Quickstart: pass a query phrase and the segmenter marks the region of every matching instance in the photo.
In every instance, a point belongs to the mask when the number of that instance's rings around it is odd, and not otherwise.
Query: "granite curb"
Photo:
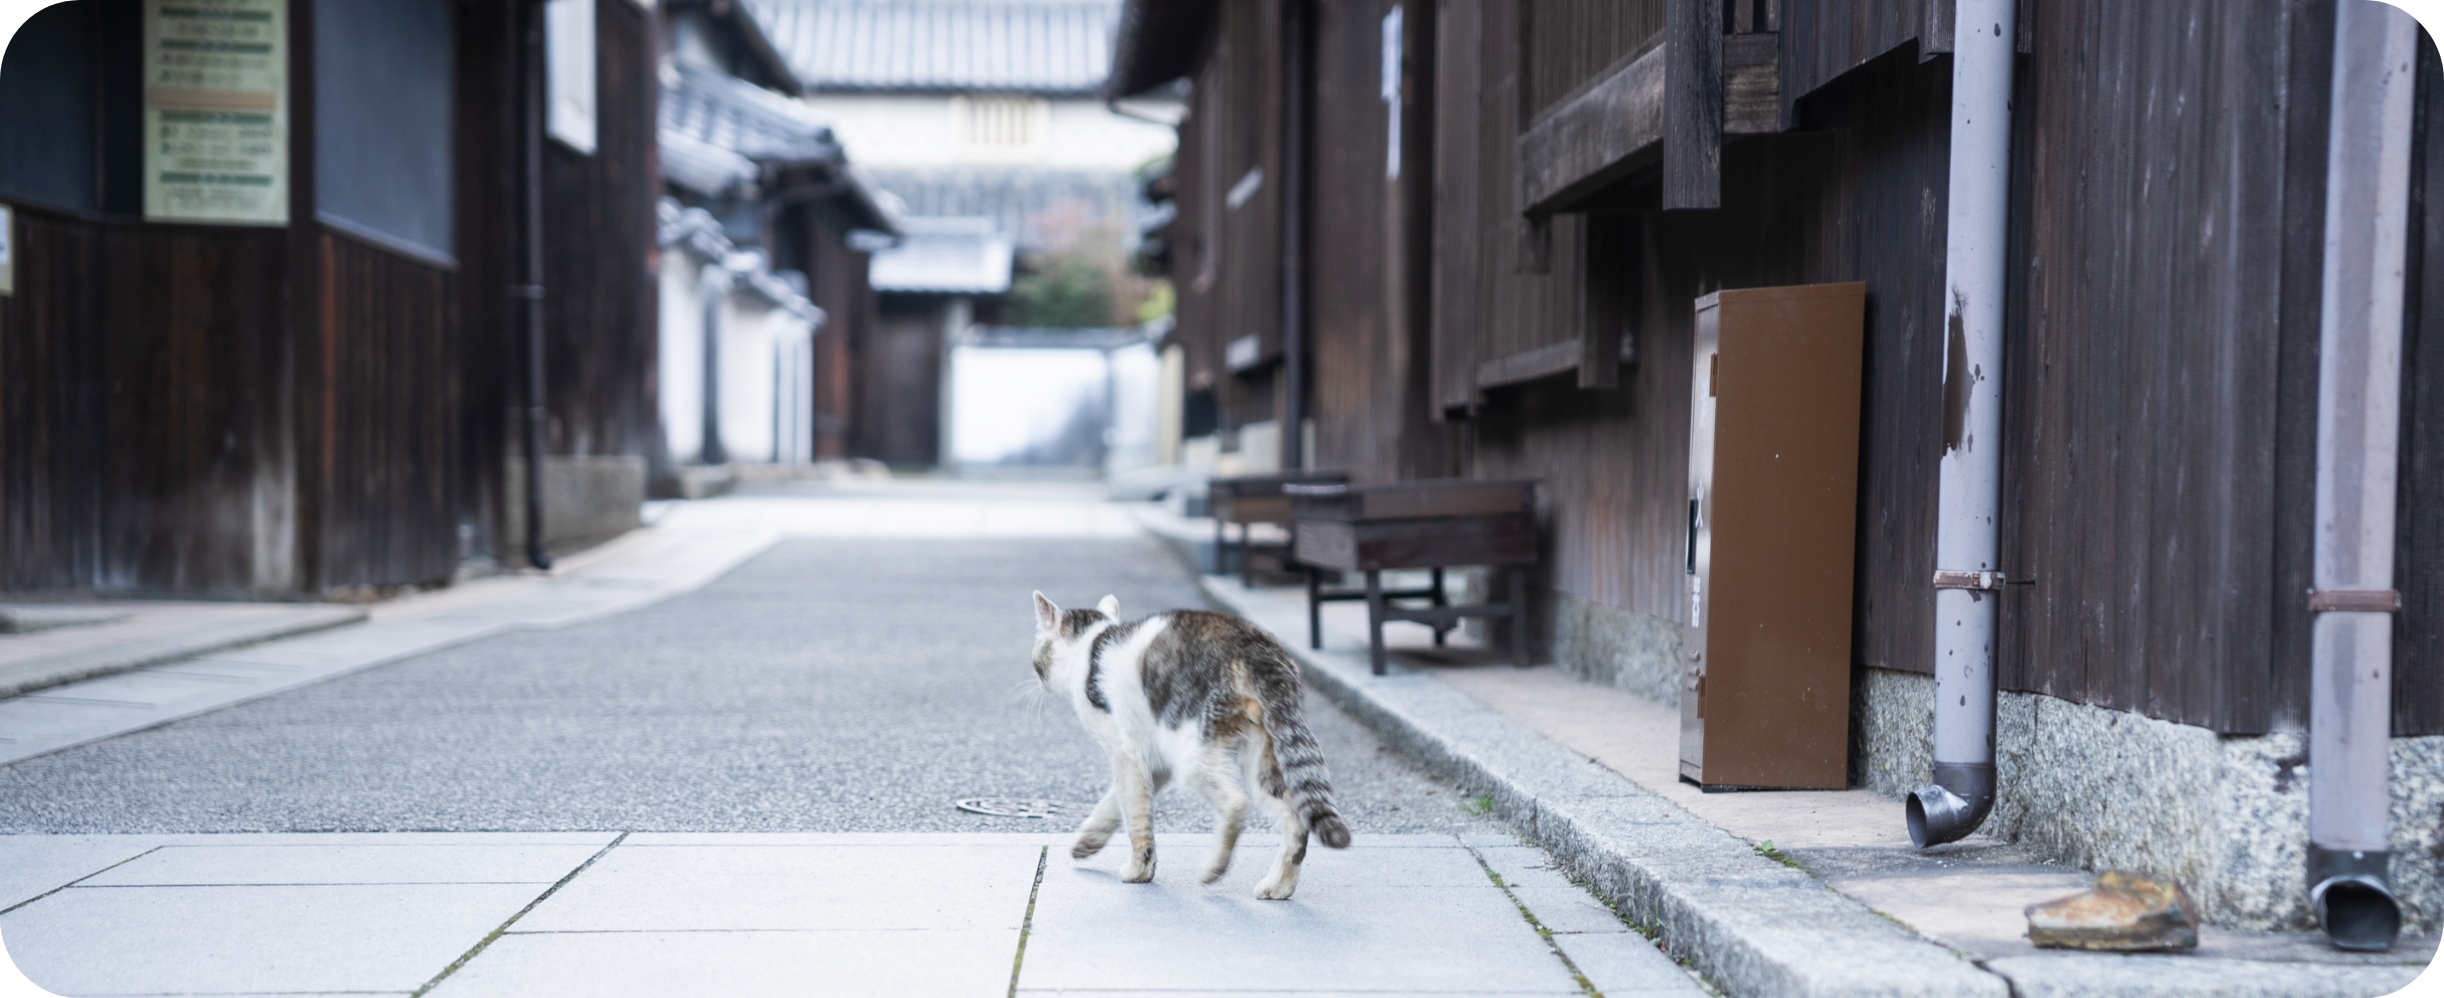
[[[1801,871],[1758,854],[1751,845],[1429,676],[1396,668],[1390,676],[1372,677],[1362,656],[1295,648],[1311,685],[1402,750],[1489,800],[1494,812],[1543,846],[1591,888],[1659,939],[1665,949],[1733,995],[1903,998],[2011,995],[2010,984],[1947,948],[1919,937]],[[1235,612],[1242,609],[1228,591],[1205,580],[1207,597]],[[1246,615],[1278,633],[1297,633],[1304,623]]]
[[[368,610],[357,606],[303,605],[290,609],[285,608],[262,617],[204,625],[176,635],[137,639],[100,648],[87,649],[0,667],[0,699],[57,686],[361,622],[368,618]]]

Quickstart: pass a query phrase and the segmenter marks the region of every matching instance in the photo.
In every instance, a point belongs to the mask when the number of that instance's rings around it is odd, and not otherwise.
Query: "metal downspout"
[[[1302,0],[1283,0],[1284,60],[1281,225],[1281,321],[1283,358],[1282,409],[1279,450],[1281,470],[1294,471],[1306,467],[1305,441],[1307,361],[1304,316],[1306,159],[1307,155],[1306,112],[1308,83],[1306,26],[1307,4]]]
[[[524,443],[526,467],[524,496],[527,558],[533,567],[549,571],[553,562],[545,546],[543,485],[544,463],[544,428],[549,415],[545,363],[543,207],[543,161],[545,43],[544,0],[529,0],[523,6],[522,124],[521,133],[523,280],[513,293],[523,299],[526,364]]]
[[[702,398],[701,417],[703,422],[699,460],[704,465],[725,465],[729,459],[720,431],[720,307],[732,284],[723,260],[709,260],[700,268],[698,285],[701,308],[702,369],[700,373]]]
[[[2349,950],[2388,950],[2400,930],[2400,909],[2389,888],[2388,767],[2393,616],[2400,599],[2393,587],[2404,279],[2418,26],[2406,13],[2374,0],[2341,0],[2336,12],[2321,308],[2316,465],[2311,694],[2308,879],[2312,907],[2334,946]]]
[[[2016,52],[2016,0],[1958,0],[1955,19],[1946,268],[1947,316],[1943,394],[1945,415],[1939,471],[1935,654],[1936,700],[1933,725],[1933,783],[1906,799],[1906,820],[1913,843],[1922,848],[1963,838],[1980,826],[1994,804],[1995,632],[2003,576],[1997,571],[2000,452],[2000,389],[2009,197],[2011,105]]]

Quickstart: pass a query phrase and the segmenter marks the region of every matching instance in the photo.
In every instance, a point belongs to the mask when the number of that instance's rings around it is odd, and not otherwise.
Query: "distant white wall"
[[[703,445],[703,304],[699,293],[704,261],[674,246],[665,248],[661,258],[659,305],[659,353],[656,385],[664,440],[671,461],[677,464],[699,463]]]
[[[971,104],[966,98],[938,95],[816,95],[802,99],[830,122],[853,162],[873,168],[975,165],[1025,165],[1049,168],[1131,170],[1174,149],[1177,132],[1169,127],[1114,114],[1092,99],[1047,100],[1034,120],[1042,131],[1023,144],[982,144],[972,141],[971,115],[1004,110]]]

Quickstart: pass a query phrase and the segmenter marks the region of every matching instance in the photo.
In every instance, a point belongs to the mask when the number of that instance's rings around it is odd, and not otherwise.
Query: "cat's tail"
[[[1331,786],[1321,749],[1304,723],[1295,663],[1285,661],[1283,674],[1291,681],[1276,685],[1264,699],[1264,727],[1271,740],[1277,774],[1282,786],[1265,788],[1281,796],[1326,846],[1339,850],[1350,846],[1351,832],[1333,804]]]

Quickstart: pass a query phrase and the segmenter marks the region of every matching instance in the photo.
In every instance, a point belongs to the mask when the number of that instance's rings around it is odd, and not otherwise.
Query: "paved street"
[[[996,493],[945,488],[849,498],[819,490],[695,504],[667,523],[754,516],[785,538],[702,588],[624,613],[556,629],[508,632],[0,768],[0,938],[31,980],[64,995],[362,992],[462,994],[968,994],[1084,991],[1697,994],[1690,978],[1507,831],[1318,697],[1308,707],[1358,843],[1346,853],[1314,849],[1298,896],[1284,905],[1249,898],[1275,840],[1258,819],[1226,880],[1205,888],[1191,876],[1209,817],[1177,789],[1157,799],[1165,862],[1154,886],[1120,885],[1113,855],[1071,861],[1063,834],[1074,819],[997,818],[954,810],[956,798],[1037,797],[1083,806],[1099,793],[1104,767],[1064,705],[1036,693],[1025,661],[1030,589],[1078,606],[1114,592],[1128,613],[1201,603],[1192,579],[1155,541],[1110,530],[1031,530],[1027,524],[1101,512],[1075,494],[1017,490],[1034,511],[994,513]],[[963,530],[833,529],[839,521],[927,523],[923,503],[947,499],[986,509]]]

